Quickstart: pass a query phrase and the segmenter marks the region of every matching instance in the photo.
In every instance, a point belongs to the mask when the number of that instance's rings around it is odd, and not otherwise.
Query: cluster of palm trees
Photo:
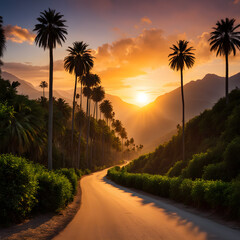
[[[213,30],[209,39],[210,43],[210,51],[216,51],[216,56],[220,55],[225,57],[226,71],[225,85],[225,89],[226,103],[228,104],[229,100],[228,97],[229,89],[228,84],[229,72],[228,67],[229,65],[228,60],[231,53],[235,56],[236,54],[236,49],[240,50],[240,33],[238,30],[240,25],[235,25],[235,19],[230,19],[226,18],[221,20],[216,23],[216,27],[213,27]],[[182,110],[182,157],[185,162],[185,140],[184,136],[185,118],[185,106],[184,102],[183,79],[183,70],[186,68],[190,68],[194,65],[195,57],[193,52],[194,48],[188,46],[190,42],[183,40],[179,40],[176,45],[169,48],[173,51],[169,56],[169,65],[173,70],[180,71],[181,81]]]
[[[100,113],[103,113],[108,127],[109,120],[113,120],[114,115],[112,106],[110,100],[104,100],[105,94],[103,87],[100,85],[101,81],[99,75],[91,73],[94,63],[94,58],[88,45],[82,41],[78,42],[74,42],[72,47],[67,47],[68,55],[64,60],[64,67],[70,74],[74,74],[75,80],[73,97],[72,116],[72,123],[71,142],[72,150],[74,145],[75,119],[75,113],[77,104],[76,99],[80,98],[79,112],[77,116],[79,122],[76,124],[79,126],[78,151],[77,157],[80,158],[81,140],[83,124],[82,119],[84,114],[82,109],[83,95],[87,98],[87,103],[85,117],[87,121],[85,125],[87,129],[86,144],[86,158],[89,163],[89,143],[91,123],[91,117],[95,118],[98,122],[98,110],[100,107]],[[66,39],[67,31],[65,23],[66,22],[61,14],[51,9],[40,13],[40,17],[37,18],[39,24],[36,24],[34,29],[37,33],[35,41],[38,46],[49,50],[49,56],[50,60],[49,69],[49,108],[48,131],[48,168],[52,170],[52,152],[53,110],[53,50],[57,44],[61,45]],[[117,128],[117,132],[120,136],[122,140],[122,151],[123,149],[123,139],[127,139],[127,134],[125,129],[121,124],[121,129]],[[46,82],[42,82],[39,86],[43,88],[43,98],[45,95],[44,90],[47,86]],[[91,100],[94,104],[94,111],[93,116],[91,116]],[[81,84],[80,93],[77,93],[77,85],[78,81]],[[93,145],[93,138],[91,138],[91,145]],[[98,106],[98,102],[102,102],[99,107]],[[73,150],[71,154],[75,154]],[[91,153],[93,148],[91,147]]]

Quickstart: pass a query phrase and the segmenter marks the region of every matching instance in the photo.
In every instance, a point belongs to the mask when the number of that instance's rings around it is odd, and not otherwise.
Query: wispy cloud
[[[149,18],[145,16],[146,17],[141,18],[141,22],[144,23],[148,24],[152,24],[152,22]]]
[[[4,28],[6,37],[6,39],[11,41],[14,42],[19,43],[28,42],[29,44],[33,44],[34,40],[36,35],[34,33],[27,29],[16,25],[14,26],[10,25],[6,25]]]

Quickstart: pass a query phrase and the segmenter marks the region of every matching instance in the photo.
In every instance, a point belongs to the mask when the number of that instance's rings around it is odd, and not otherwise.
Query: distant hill
[[[121,98],[113,95],[107,94],[106,94],[105,98],[109,100],[112,102],[116,118],[121,120],[123,123],[133,114],[140,109],[138,106],[124,102]],[[2,72],[2,77],[7,80],[13,81],[17,81],[21,84],[18,88],[18,92],[19,94],[28,95],[30,99],[36,99],[41,97],[42,96],[42,92],[37,89],[30,83],[22,79],[20,79],[14,75],[7,72]],[[55,98],[61,98],[65,99],[72,107],[73,89],[69,89],[71,90],[55,90],[53,94]],[[83,107],[85,110],[86,106],[86,98],[83,98]],[[46,96],[48,96],[48,92],[45,88]],[[91,108],[93,112],[93,104]],[[79,88],[77,91],[79,92]]]
[[[172,134],[176,132],[176,125],[181,124],[182,116],[181,94],[180,87],[170,92],[160,96],[153,102],[142,108],[135,105],[124,102],[121,98],[106,93],[106,99],[108,99],[112,102],[114,110],[116,114],[116,118],[121,120],[126,128],[129,137],[134,137],[136,144],[142,143],[144,146],[144,152],[152,150],[161,143],[169,140]],[[225,78],[212,74],[207,74],[203,79],[190,82],[184,85],[185,102],[186,110],[186,121],[193,117],[210,108],[216,103],[218,99],[224,96],[225,92]],[[27,95],[33,99],[39,98],[42,94],[42,92],[35,88],[32,84],[9,73],[3,71],[2,77],[11,81],[18,81],[21,83],[18,92]],[[72,104],[73,89],[68,90],[54,90],[54,96],[64,98],[71,106]],[[239,73],[229,78],[229,90],[239,87],[240,89],[240,73]],[[86,99],[83,99],[83,107],[85,110],[86,103]],[[45,95],[48,95],[47,90]],[[93,111],[93,106],[91,108]]]
[[[136,114],[131,116],[125,123],[129,130],[129,134],[135,136],[135,138],[145,146],[145,150],[152,150],[159,144],[169,139],[169,137],[176,127],[177,124],[181,124],[182,118],[182,111],[181,94],[180,87],[170,92],[160,96],[153,102],[139,110]],[[202,80],[192,81],[184,85],[186,120],[187,120],[199,114],[203,111],[212,107],[216,103],[218,99],[224,96],[225,92],[225,78],[212,74],[207,74]],[[239,73],[229,78],[229,88],[230,92],[233,88],[240,87],[240,73]]]

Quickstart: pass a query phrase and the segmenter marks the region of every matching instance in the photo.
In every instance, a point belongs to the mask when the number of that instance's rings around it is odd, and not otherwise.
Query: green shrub
[[[36,195],[38,186],[37,185],[37,181],[34,173],[34,169],[32,165],[28,163],[26,159],[18,157],[8,154],[4,155],[0,155],[0,209],[0,223],[14,222],[18,222],[25,218],[31,211],[34,206],[37,202]]]
[[[85,169],[84,174],[88,175],[91,174],[91,170],[89,169]]]
[[[229,189],[230,183],[223,182],[221,181],[205,181],[205,193],[204,198],[207,203],[214,209],[220,209],[226,206],[227,205],[226,201],[227,197],[227,195],[226,197],[227,191],[228,187]]]
[[[73,189],[72,185],[69,180],[65,176],[52,172],[45,171],[45,172],[40,173],[37,177],[39,183],[38,196],[39,203],[38,204],[38,209],[44,211],[57,211],[65,207],[73,198]]]
[[[231,178],[235,178],[240,172],[240,137],[238,137],[234,139],[229,143],[224,153],[224,159],[226,163],[227,168],[230,173]]]
[[[194,205],[197,207],[202,207],[206,206],[205,197],[204,199],[205,191],[205,181],[198,179],[194,181],[193,182],[192,190],[191,192],[191,196],[193,200]]]
[[[84,171],[80,169],[76,169],[75,167],[75,172],[77,176],[77,177],[79,181],[84,174]]]
[[[232,218],[236,218],[240,219],[240,206],[239,202],[240,196],[240,181],[235,181],[237,182],[232,182],[232,183],[226,191],[227,193],[227,204],[229,212],[229,214]]]
[[[187,163],[181,160],[182,161],[178,161],[173,165],[174,166],[170,168],[166,175],[170,177],[176,177],[180,176],[183,168],[187,166],[186,165]]]
[[[193,201],[191,193],[193,184],[193,181],[189,179],[184,179],[179,187],[180,197],[181,201],[182,201],[186,204],[191,204]]]
[[[226,166],[225,162],[219,162],[221,163],[211,164],[210,164],[204,167],[203,174],[202,178],[206,180],[228,180],[228,178],[226,170]]]
[[[210,160],[209,159],[209,153],[207,152],[205,153],[195,154],[188,164],[188,165],[183,171],[183,177],[188,178],[194,179],[193,180],[197,178],[201,178],[203,173],[203,169],[206,164],[209,164]]]
[[[180,190],[180,186],[183,180],[182,178],[178,177],[173,177],[175,178],[170,178],[170,191],[169,189],[170,193],[169,191],[170,198],[175,200],[180,201],[181,199],[181,194],[179,188]]]
[[[66,176],[72,185],[72,194],[75,195],[76,195],[77,189],[78,179],[77,181],[77,176],[74,169],[72,168],[69,169],[65,168],[61,168],[61,169],[56,170],[56,172],[62,175]]]

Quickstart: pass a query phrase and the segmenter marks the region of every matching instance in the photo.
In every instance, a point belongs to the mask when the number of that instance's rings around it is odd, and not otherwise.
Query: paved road
[[[83,178],[81,181],[82,195],[82,206],[72,221],[58,236],[53,239],[58,240],[208,240],[212,239],[221,240],[240,240],[240,232],[224,226],[171,205],[157,197],[152,196],[139,193],[117,185],[106,179],[105,176],[107,171],[105,170]]]

